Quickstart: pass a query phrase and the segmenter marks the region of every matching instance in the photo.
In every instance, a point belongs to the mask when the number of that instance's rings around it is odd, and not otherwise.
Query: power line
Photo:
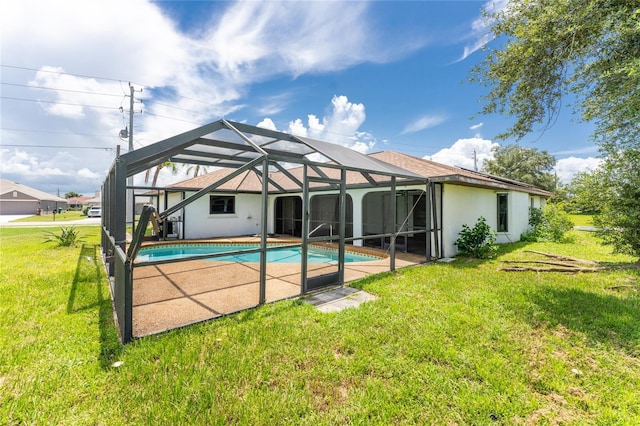
[[[0,130],[4,131],[23,132],[35,133],[58,134],[64,135],[81,136],[97,137],[108,138],[113,138],[113,135],[108,135],[92,134],[86,133],[64,132],[59,131],[39,130],[29,129],[7,128],[0,128]]]
[[[0,96],[0,99],[14,100],[18,101],[33,102],[42,103],[55,104],[73,106],[79,106],[83,107],[98,108],[111,109],[120,110],[116,107],[107,106],[95,105],[90,105],[73,103],[54,101],[41,100],[35,99],[31,99],[12,97]]]
[[[12,83],[0,82],[0,84],[10,86],[23,87],[35,89],[50,90],[67,92],[87,94],[103,96],[122,97],[122,94],[101,93],[78,90],[64,89],[60,88],[56,88],[41,86],[37,86],[21,84]]]
[[[2,144],[2,146],[7,147],[21,147],[40,148],[44,148],[67,149],[87,149],[104,150],[111,151],[117,149],[113,147],[100,147],[80,146],[76,146],[54,145],[48,145],[16,144]]]
[[[144,102],[145,106],[154,105],[158,105],[178,110],[195,114],[206,115],[206,113],[202,112],[195,111],[178,107],[164,103],[156,101],[150,100],[145,100]],[[216,105],[210,104],[214,107]]]
[[[168,119],[172,120],[185,122],[190,124],[201,125],[201,123],[190,121],[172,117],[165,116],[147,111],[146,110],[144,114],[154,116],[161,118]]]
[[[38,72],[42,72],[86,78],[118,82],[122,84],[124,80],[89,75],[50,70],[46,70],[9,65],[0,64],[0,67]],[[14,97],[0,97],[2,99],[63,105],[110,109],[119,109],[124,112],[121,108],[93,105],[88,105],[62,102],[20,98]],[[7,85],[35,88],[46,90],[55,90],[80,93],[119,97],[120,95],[63,89],[7,83],[1,83]],[[422,152],[427,149],[441,149],[449,146],[421,146],[413,144],[394,142],[389,142],[388,145],[393,146],[406,146],[414,149],[409,150],[404,148],[403,151]],[[144,104],[154,104],[178,110],[195,114],[206,115],[206,113],[190,110],[151,100],[145,100]],[[147,110],[143,113],[153,116],[165,119],[183,122],[196,125],[201,125],[201,123],[163,115],[151,112]],[[212,106],[218,106],[210,102],[182,95],[176,93],[176,97],[198,102]],[[323,133],[342,137],[353,138],[355,135],[347,135],[328,131]],[[125,97],[130,95],[125,93]],[[136,83],[135,85],[144,86]],[[27,130],[18,130],[21,131],[29,131]]]
[[[51,73],[55,74],[64,75],[68,75],[77,77],[88,78],[103,80],[110,81],[121,82],[124,80],[111,78],[94,76],[88,75],[71,73],[59,71],[38,69],[33,68],[8,65],[0,64],[0,67],[15,69],[26,70],[30,71]]]
[[[61,75],[68,75],[78,77],[95,79],[122,83],[126,80],[102,77],[80,74],[64,72],[62,71],[46,70],[24,67],[9,65],[0,64],[0,67],[16,69],[38,72],[43,72],[56,74]],[[213,106],[217,106],[217,105],[207,101],[178,94],[175,96],[182,98],[202,103],[208,105]],[[131,84],[143,87],[147,87],[143,85],[138,83],[131,82]]]

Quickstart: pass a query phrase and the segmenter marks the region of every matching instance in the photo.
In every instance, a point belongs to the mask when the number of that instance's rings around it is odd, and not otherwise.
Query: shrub
[[[564,210],[562,205],[558,204],[546,204],[542,209],[534,208],[530,208],[529,223],[531,229],[521,235],[521,241],[545,241],[560,242],[568,231],[572,229],[574,225],[569,216]]]
[[[459,234],[459,238],[454,243],[462,254],[468,254],[477,258],[490,258],[497,250],[497,246],[494,244],[496,239],[496,233],[486,222],[485,217],[480,217],[474,227],[472,228],[465,224],[462,225],[462,230]]]
[[[73,227],[66,228],[62,227],[60,230],[59,234],[50,231],[45,233],[45,242],[56,242],[58,247],[75,247],[79,243],[85,241],[80,238],[80,234],[78,230]]]

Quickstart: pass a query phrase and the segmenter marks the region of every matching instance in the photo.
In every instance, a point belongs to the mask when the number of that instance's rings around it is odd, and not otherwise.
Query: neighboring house
[[[102,202],[102,200],[101,191],[96,191],[93,197],[90,197],[85,203],[89,206],[101,206]]]
[[[90,200],[94,197],[87,197],[81,196],[83,197],[71,197],[67,199],[68,205],[69,210],[83,210],[84,206],[88,205],[89,200]]]
[[[472,227],[482,215],[497,233],[499,243],[518,241],[522,233],[528,229],[529,207],[541,207],[552,194],[528,184],[442,164],[392,151],[369,154],[374,158],[428,178],[432,184],[430,189],[433,202],[430,227],[436,230],[433,243],[435,257],[450,257],[457,253],[455,242],[464,223]],[[174,223],[172,229],[180,238],[191,239],[258,234],[260,230],[261,180],[255,172],[247,171],[232,179],[207,196],[199,199],[171,217]],[[347,175],[346,237],[354,238],[353,245],[387,246],[390,239],[370,238],[366,237],[400,230],[410,231],[427,227],[425,185],[406,185],[396,189],[397,225],[393,231],[389,188],[364,188],[365,178],[360,174],[352,173]],[[270,179],[281,188],[269,193],[267,228],[269,233],[300,236],[302,227],[302,194],[281,171],[270,172]],[[310,200],[310,230],[316,235],[335,234],[339,223],[337,216],[337,189],[314,193]],[[167,195],[166,206],[158,206],[161,211],[176,204],[190,195],[229,174],[230,170],[222,169],[165,187]],[[425,235],[409,235],[397,239],[400,249],[421,254],[425,252]],[[301,179],[302,167],[287,170],[292,175]]]
[[[66,199],[20,184],[4,179],[0,179],[0,214],[7,215],[34,215],[38,213],[47,214],[60,209],[67,210],[68,204]]]

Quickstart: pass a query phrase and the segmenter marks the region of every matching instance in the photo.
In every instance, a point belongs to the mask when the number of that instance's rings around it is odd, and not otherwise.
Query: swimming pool
[[[214,244],[181,244],[144,247],[140,249],[136,259],[140,261],[151,261],[172,260],[199,255],[223,253],[232,251],[256,249],[260,246],[253,244]],[[267,251],[267,263],[301,263],[301,247],[283,247]],[[338,250],[309,245],[308,250],[307,263],[338,263]],[[205,259],[212,261],[245,262],[260,262],[260,252],[250,252]],[[353,252],[345,250],[345,263],[379,260],[380,257],[366,254]]]

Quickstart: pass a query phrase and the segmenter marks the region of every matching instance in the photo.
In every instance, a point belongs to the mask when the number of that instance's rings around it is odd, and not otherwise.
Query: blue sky
[[[471,68],[482,60],[488,32],[480,12],[483,7],[503,7],[506,0],[495,1],[317,2],[108,1],[103,2],[27,0],[4,5],[0,20],[2,34],[0,175],[51,193],[72,191],[89,194],[98,189],[113,160],[117,144],[127,150],[127,141],[118,139],[118,133],[128,122],[128,81],[136,90],[134,149],[223,117],[347,145],[362,152],[392,150],[472,169],[474,150],[480,163],[491,155],[496,135],[508,128],[510,117],[478,115],[486,88],[468,82]],[[557,175],[567,182],[575,172],[596,166],[597,149],[589,138],[593,126],[578,122],[567,102],[553,128],[527,136],[520,145],[548,151],[558,159]],[[182,169],[176,177],[167,172],[160,177],[162,184],[187,177]],[[498,141],[503,145],[517,141]]]

